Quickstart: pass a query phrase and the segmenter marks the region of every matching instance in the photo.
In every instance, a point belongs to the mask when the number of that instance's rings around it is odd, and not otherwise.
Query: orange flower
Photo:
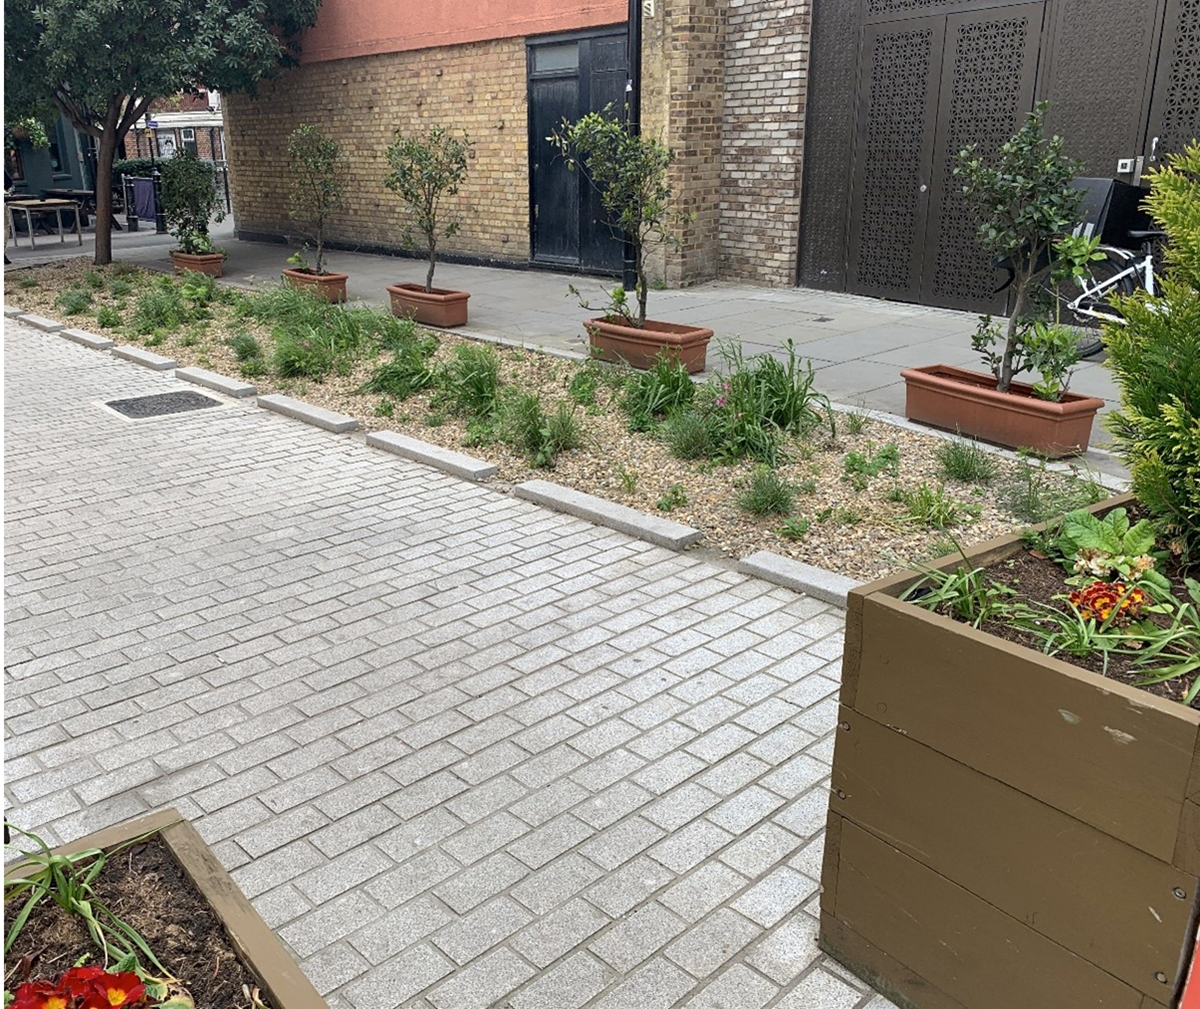
[[[1101,623],[1110,621],[1115,626],[1124,626],[1140,616],[1146,600],[1145,592],[1139,588],[1128,589],[1124,583],[1096,581],[1069,594],[1068,599],[1083,620],[1095,620]]]

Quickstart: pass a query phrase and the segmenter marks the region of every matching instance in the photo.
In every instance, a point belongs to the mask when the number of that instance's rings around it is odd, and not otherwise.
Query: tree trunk
[[[429,264],[425,284],[425,293],[431,293],[433,289],[432,286],[436,262],[436,238],[431,237],[429,241]]]
[[[638,327],[643,328],[646,321],[648,286],[645,271],[644,248],[640,241],[635,247],[636,263],[636,291],[638,303]]]
[[[1020,325],[1028,303],[1029,277],[1018,272],[1015,285],[1016,298],[1012,312],[1008,321],[1005,349],[1002,359],[997,391],[1005,392],[1009,390],[1013,377],[1013,359],[1017,351]]]
[[[96,177],[93,181],[96,196],[95,241],[94,264],[100,266],[109,264],[112,260],[112,237],[111,233],[112,211],[112,186],[113,166],[118,138],[114,130],[104,129],[99,138],[96,171]]]

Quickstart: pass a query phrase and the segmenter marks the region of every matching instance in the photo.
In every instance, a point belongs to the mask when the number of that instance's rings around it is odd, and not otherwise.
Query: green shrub
[[[656,508],[661,511],[668,512],[687,505],[688,498],[682,484],[674,482],[656,503]]]
[[[786,515],[791,511],[794,490],[778,473],[768,467],[762,466],[755,469],[748,487],[740,496],[738,500],[739,508],[758,516],[773,514]]]
[[[999,498],[1001,504],[1015,516],[1029,523],[1043,522],[1103,499],[1108,492],[1096,482],[1058,476],[1047,469],[1045,458],[1026,452],[1018,452],[1019,464],[1014,474],[1000,491]]]
[[[653,365],[647,370],[633,373],[627,378],[621,402],[622,408],[629,414],[631,430],[648,430],[656,419],[667,416],[692,402],[695,394],[695,387],[686,368],[679,361],[660,354]]]
[[[180,290],[181,296],[197,305],[207,305],[217,297],[219,288],[215,278],[195,271],[185,270],[180,278]]]
[[[899,452],[896,444],[890,442],[869,456],[859,451],[851,451],[843,458],[843,480],[849,481],[856,490],[864,490],[871,479],[884,472],[896,476],[899,471]]]
[[[582,442],[582,426],[572,404],[560,403],[553,414],[547,416],[537,395],[531,392],[515,392],[506,398],[500,413],[500,436],[526,454],[534,467],[553,467],[559,453],[579,446]]]
[[[74,288],[63,291],[56,300],[57,306],[68,316],[76,315],[86,311],[92,304],[92,295],[89,290],[82,288]]]
[[[105,282],[103,276],[94,270],[88,270],[83,276],[83,280],[85,285],[93,290],[98,290],[104,286]]]
[[[170,277],[160,277],[140,295],[134,309],[132,323],[135,333],[142,335],[150,333],[157,329],[174,330],[187,320],[188,313],[179,290]]]
[[[994,456],[985,451],[977,442],[961,438],[942,443],[935,451],[941,473],[945,478],[956,482],[987,485],[994,479],[998,471],[998,465]]]
[[[1188,563],[1200,562],[1200,205],[1200,143],[1193,143],[1151,177],[1151,195],[1147,202],[1157,222],[1168,233],[1167,260],[1170,267],[1159,298],[1150,299],[1141,293],[1119,303],[1127,325],[1106,327],[1105,338],[1110,366],[1121,389],[1121,407],[1106,419],[1119,451],[1131,470],[1133,493],[1154,519],[1172,547]]]
[[[469,343],[463,343],[456,347],[454,357],[438,372],[437,381],[446,402],[454,412],[470,417],[487,418],[495,415],[499,406],[500,381],[499,376],[500,362],[492,346]]]
[[[333,371],[335,363],[335,343],[333,335],[312,327],[306,332],[289,329],[275,333],[275,345],[272,357],[272,370],[282,378],[292,378],[305,377],[320,381]]]
[[[227,339],[227,343],[239,361],[245,361],[249,359],[262,357],[262,349],[258,340],[247,331],[242,330]]]
[[[17,286],[22,289],[31,289],[38,288],[40,285],[39,281],[31,277],[23,277],[18,280]]]
[[[396,353],[394,360],[379,366],[356,392],[382,394],[398,400],[403,400],[432,383],[434,377],[425,357],[415,347]]]
[[[595,405],[599,381],[594,369],[585,366],[575,372],[567,386],[568,395],[578,404],[586,407]]]
[[[955,525],[959,521],[961,505],[957,501],[947,494],[944,487],[940,486],[935,489],[923,482],[914,490],[896,488],[888,497],[905,505],[909,520],[925,527],[944,530]]]
[[[239,365],[239,372],[244,377],[251,378],[260,376],[266,374],[268,369],[265,361],[261,358],[257,357],[242,360]]]
[[[792,540],[800,540],[806,535],[809,530],[811,525],[810,520],[804,517],[794,517],[786,520],[782,526],[777,530],[779,535],[784,538]]]
[[[124,261],[114,261],[111,269],[115,277],[122,278],[135,275],[139,273],[139,267],[132,263]]]
[[[670,415],[661,427],[661,434],[673,455],[682,459],[694,459],[709,455],[712,449],[712,437],[704,417],[692,410],[681,410]]]
[[[99,328],[104,329],[119,327],[122,323],[122,317],[120,312],[116,308],[107,305],[103,305],[99,307],[97,314],[97,324]]]

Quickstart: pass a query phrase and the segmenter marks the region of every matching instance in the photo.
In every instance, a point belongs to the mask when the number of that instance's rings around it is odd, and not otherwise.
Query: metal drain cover
[[[133,398],[106,402],[105,405],[127,417],[140,419],[184,412],[219,406],[221,402],[196,392],[186,391],[149,395]]]

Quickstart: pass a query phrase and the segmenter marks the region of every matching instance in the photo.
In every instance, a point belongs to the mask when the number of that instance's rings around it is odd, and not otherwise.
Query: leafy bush
[[[122,317],[120,312],[114,307],[106,305],[99,306],[97,314],[97,324],[99,328],[104,329],[119,327],[122,323]]]
[[[1014,515],[1024,521],[1032,523],[1047,521],[1064,513],[1102,500],[1108,492],[1098,483],[1071,478],[1064,480],[1047,471],[1045,459],[1023,452],[1018,452],[1019,464],[1014,475],[1002,489],[999,496],[1001,504]]]
[[[98,290],[104,286],[105,282],[103,276],[94,270],[88,270],[83,276],[83,280],[86,286],[94,290]]]
[[[1133,491],[1139,502],[1150,512],[1175,551],[1190,565],[1200,560],[1200,208],[1200,144],[1193,144],[1150,177],[1151,193],[1147,203],[1159,224],[1168,234],[1167,257],[1171,272],[1162,282],[1162,296],[1153,300],[1141,292],[1118,303],[1127,325],[1106,327],[1105,340],[1110,356],[1109,365],[1121,390],[1121,407],[1106,419],[1120,452],[1131,471]]]
[[[802,540],[809,530],[811,525],[810,519],[804,517],[793,517],[786,520],[782,526],[777,530],[778,534],[782,537],[791,540]]]
[[[345,208],[346,186],[341,174],[343,167],[338,142],[324,135],[316,126],[301,124],[289,135],[287,148],[293,184],[289,194],[290,202],[289,217],[310,226],[315,248],[314,274],[323,274],[325,233],[330,218]]]
[[[140,335],[148,334],[157,329],[174,330],[187,320],[188,312],[179,289],[170,277],[158,277],[140,296],[135,306],[132,321],[134,332]]]
[[[744,510],[758,516],[773,514],[786,515],[791,511],[794,489],[772,469],[762,466],[755,469],[748,487],[739,497],[738,504]]]
[[[988,485],[995,477],[998,471],[998,466],[994,457],[988,453],[976,442],[964,439],[956,439],[941,444],[935,452],[942,475],[946,478],[957,482]]]
[[[92,295],[89,290],[82,288],[74,288],[63,291],[58,297],[56,303],[66,316],[76,315],[86,311],[92,304]]]
[[[218,297],[220,289],[214,277],[191,270],[184,270],[180,278],[180,292],[181,296],[197,305],[207,305]]]
[[[909,520],[926,527],[946,530],[958,523],[962,506],[940,486],[935,489],[922,482],[915,490],[896,488],[891,498],[906,505]]]
[[[108,291],[111,296],[115,298],[122,298],[128,295],[132,289],[132,285],[128,281],[115,277],[109,281],[108,287]]]
[[[260,344],[254,336],[244,330],[236,333],[227,340],[227,344],[234,353],[239,362],[262,357],[262,349]]]
[[[194,152],[186,148],[177,152],[175,156],[161,163],[162,189],[162,210],[171,233],[176,237],[181,251],[190,254],[211,253],[213,249],[208,233],[210,219],[223,220],[224,214],[215,188],[214,173],[211,164],[200,160]]]
[[[437,381],[445,400],[456,413],[477,418],[487,418],[495,415],[499,405],[500,380],[499,376],[500,362],[492,346],[464,343],[456,347],[454,357],[438,372]]]
[[[849,481],[856,490],[864,490],[871,479],[884,472],[894,476],[898,474],[900,461],[898,447],[890,442],[869,456],[859,451],[851,451],[843,458],[843,480]]]
[[[272,360],[272,370],[282,378],[305,377],[320,381],[334,370],[336,352],[334,336],[313,326],[306,331],[291,328],[275,333],[275,344]]]
[[[387,395],[397,400],[403,400],[432,383],[434,378],[426,357],[416,347],[403,351],[397,352],[393,360],[378,367],[367,381],[356,391],[360,393],[375,393]]]
[[[694,459],[709,455],[712,449],[712,438],[708,425],[703,417],[693,410],[680,410],[670,415],[661,427],[661,434],[673,455],[682,459]]]
[[[500,415],[500,436],[528,455],[534,467],[553,467],[559,453],[578,447],[582,442],[582,427],[573,405],[569,403],[559,403],[553,414],[546,414],[536,394],[531,392],[516,392],[505,399]]]
[[[630,427],[635,430],[648,430],[655,419],[667,416],[692,402],[695,394],[695,387],[685,366],[679,361],[660,354],[652,367],[644,371],[631,373],[626,382],[621,402],[622,407],[630,417]]]
[[[656,503],[656,508],[661,511],[668,512],[684,506],[688,503],[688,498],[682,484],[674,482]]]

